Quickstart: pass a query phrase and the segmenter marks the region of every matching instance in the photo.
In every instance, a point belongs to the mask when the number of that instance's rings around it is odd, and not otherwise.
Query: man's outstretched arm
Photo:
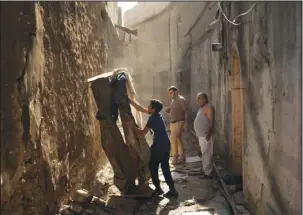
[[[130,100],[130,104],[138,111],[145,113],[149,114],[148,113],[148,110],[139,104],[135,101],[131,99],[128,100]]]
[[[138,128],[138,129],[143,136],[147,136],[146,135],[150,129],[147,127],[146,127],[143,129]]]

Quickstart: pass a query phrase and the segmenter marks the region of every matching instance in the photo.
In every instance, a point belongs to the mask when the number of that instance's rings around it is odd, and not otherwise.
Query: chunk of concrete
[[[74,196],[73,200],[80,203],[86,203],[90,202],[93,196],[89,195],[88,191],[84,189],[80,189],[82,190],[77,190]]]
[[[196,201],[193,199],[188,199],[190,200],[186,200],[183,204],[185,206],[191,206],[196,204]]]
[[[64,205],[60,208],[59,213],[61,215],[74,215],[74,213],[75,212],[71,211],[71,207],[68,205]]]
[[[106,205],[106,201],[98,197],[94,196],[93,195],[91,202],[92,203],[98,205],[100,205],[105,206]]]
[[[181,214],[183,215],[211,215],[215,214],[211,211],[199,211],[197,212],[187,212]]]
[[[242,191],[241,192],[237,192],[232,195],[232,197],[237,205],[244,205],[245,201],[244,195]]]

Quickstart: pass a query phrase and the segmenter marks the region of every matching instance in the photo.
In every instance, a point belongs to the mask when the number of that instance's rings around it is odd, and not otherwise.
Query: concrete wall
[[[168,2],[138,2],[138,4],[133,8],[125,12],[124,17],[124,26],[129,27],[130,27],[142,24],[141,23],[146,21],[156,16],[160,13],[172,3]]]
[[[131,10],[127,11],[124,16],[125,20],[125,26],[129,27],[129,28],[138,30],[138,37],[132,35],[131,41],[127,40],[128,44],[125,50],[125,56],[120,66],[125,66],[129,68],[132,73],[135,82],[135,86],[139,96],[139,101],[146,106],[151,98],[159,99],[167,105],[168,103],[167,93],[166,93],[169,82],[170,61],[169,56],[169,43],[168,24],[169,18],[168,14],[160,10],[160,9],[164,10],[167,5],[166,3],[162,4],[149,2],[147,3],[141,2]],[[140,21],[138,18],[139,14],[136,20],[132,20],[133,14],[137,14],[138,8],[145,9],[146,13],[152,13],[154,16],[151,17],[146,14]],[[141,10],[141,15],[145,11]]]
[[[230,77],[226,74],[224,65],[220,64],[220,58],[221,56],[219,52],[212,52],[211,43],[220,41],[220,31],[221,27],[220,22],[208,31],[206,31],[207,27],[203,22],[204,15],[195,28],[193,28],[192,33],[191,65],[190,78],[191,78],[190,95],[189,101],[191,109],[191,116],[194,118],[198,108],[196,101],[196,95],[200,92],[204,92],[208,94],[209,100],[215,109],[215,120],[214,139],[213,139],[215,148],[214,153],[227,156],[229,152],[228,149],[230,145],[231,141],[231,100],[230,81]],[[207,24],[209,24],[213,21],[209,19]]]
[[[210,96],[210,100],[216,107],[216,139],[218,150],[223,151],[224,147],[229,148],[232,141],[232,110],[231,106],[233,102],[231,98],[232,46],[239,50],[242,86],[244,87],[242,102],[244,110],[243,127],[244,134],[243,145],[243,176],[245,197],[253,214],[301,214],[301,162],[302,140],[301,127],[302,51],[302,2],[263,2],[257,4],[250,14],[239,19],[243,24],[236,27],[224,21],[215,26],[209,33],[204,34],[204,38],[193,47],[191,55],[191,93],[196,94],[199,90],[207,92]],[[250,7],[252,3],[245,3],[225,3],[224,10],[228,17],[235,17]],[[220,52],[211,52],[211,44],[219,41],[224,43],[224,49]],[[192,34],[199,34],[203,37],[203,31],[194,29]],[[192,97],[191,106],[195,102]]]
[[[195,67],[201,64],[200,62],[191,62],[191,58],[197,58],[192,56],[192,49],[197,46],[197,41],[208,25],[212,20],[216,12],[216,8],[213,7],[214,3],[212,2],[176,2],[170,12],[170,26],[172,62],[171,79],[171,83],[179,88],[180,93],[189,101],[196,101],[195,96],[197,92],[200,92],[205,85],[201,86],[199,82],[201,79],[194,76],[195,72],[191,73],[193,71],[192,66]],[[195,115],[197,107],[196,102],[189,104],[190,112],[191,121]],[[191,89],[194,85],[197,89],[193,90]],[[189,34],[185,34],[189,32]]]
[[[149,2],[147,3],[140,3],[131,10],[127,11],[124,16],[125,20],[125,26],[134,29],[138,29],[138,37],[132,37],[132,41],[128,45],[125,61],[121,61],[121,65],[125,65],[132,69],[135,81],[139,94],[144,95],[141,101],[146,103],[152,97],[157,98],[163,101],[165,105],[169,105],[169,100],[166,95],[167,87],[171,85],[177,85],[180,89],[181,94],[187,98],[191,97],[189,91],[190,85],[190,56],[185,54],[191,42],[191,36],[184,37],[184,35],[195,22],[203,10],[204,17],[209,17],[202,23],[204,24],[213,18],[214,11],[211,2],[196,2],[154,3]]]
[[[37,215],[57,213],[60,205],[68,200],[75,190],[81,187],[90,188],[97,172],[107,160],[101,149],[98,122],[95,118],[96,109],[92,94],[86,82],[88,78],[104,72],[108,58],[113,58],[115,32],[113,32],[110,20],[104,12],[105,8],[103,3],[60,2],[1,2],[1,151],[1,176],[3,180],[1,184],[1,215],[33,214]]]
[[[302,207],[301,202],[302,141],[301,112],[302,97],[301,93],[302,83],[302,2],[272,2],[268,3],[259,3],[250,15],[242,20],[252,22],[239,28],[238,46],[240,50],[243,79],[246,87],[244,97],[246,139],[243,153],[244,188],[246,197],[252,209],[258,214],[301,214]],[[242,3],[237,12],[246,10],[251,5]]]
[[[106,9],[110,17],[113,24],[121,25],[122,23],[121,8],[118,6],[118,2],[107,2],[106,5]]]
[[[211,51],[211,41],[218,41],[220,25],[216,25],[215,28],[206,33],[208,26],[214,19],[217,9],[214,5],[214,2],[177,2],[171,10],[171,40],[172,66],[171,77],[172,83],[178,87],[181,95],[184,95],[188,102],[190,120],[193,121],[198,108],[196,101],[196,95],[200,92],[206,92],[209,96],[210,101],[214,106],[216,110],[216,126],[214,138],[215,148],[215,153],[225,154],[229,141],[228,136],[230,127],[226,125],[225,120],[229,117],[228,104],[222,106],[222,99],[228,98],[228,89],[214,86],[224,86],[224,83],[228,82],[228,78],[220,75],[223,71],[219,64],[219,54]]]

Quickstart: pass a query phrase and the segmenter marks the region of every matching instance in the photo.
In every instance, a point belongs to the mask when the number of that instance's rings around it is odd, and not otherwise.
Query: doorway
[[[243,94],[244,89],[242,81],[241,72],[240,58],[237,46],[234,42],[232,49],[231,76],[231,80],[232,102],[232,140],[231,149],[232,155],[231,153],[232,176],[242,176],[242,157],[243,153],[244,131],[244,123],[243,116],[244,118],[243,107]]]

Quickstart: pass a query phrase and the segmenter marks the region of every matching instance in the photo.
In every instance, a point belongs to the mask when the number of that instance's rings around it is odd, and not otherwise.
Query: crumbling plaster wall
[[[175,17],[172,21],[171,31],[173,36],[172,41],[172,49],[174,70],[171,72],[176,84],[180,89],[180,93],[186,96],[188,102],[190,119],[194,120],[199,107],[196,101],[196,95],[200,92],[204,92],[208,94],[210,102],[214,105],[216,112],[216,120],[214,140],[215,144],[215,153],[225,154],[228,146],[230,134],[230,126],[227,122],[231,112],[229,104],[227,101],[229,93],[228,85],[229,83],[229,78],[224,72],[224,68],[220,63],[220,52],[212,52],[211,45],[212,42],[217,42],[221,39],[220,34],[221,26],[219,22],[209,29],[209,24],[214,21],[217,12],[217,8],[214,2],[184,2],[183,5],[176,3],[174,8],[171,13],[171,17]],[[183,76],[180,77],[180,72],[185,66],[190,69],[183,72]],[[178,19],[182,21],[179,26],[179,32],[177,32],[177,27]],[[179,41],[175,34],[179,33]],[[185,36],[188,31],[189,34]]]
[[[115,48],[112,39],[109,44],[107,35],[116,36],[109,26],[109,18],[106,14],[104,3],[62,2],[1,2],[1,129],[1,174],[3,181],[1,188],[1,214],[53,214],[57,211],[60,204],[66,201],[73,192],[80,187],[89,188],[95,178],[95,174],[107,160],[101,149],[99,127],[95,118],[96,109],[91,92],[86,82],[88,78],[103,72],[108,58],[112,58],[114,52],[106,52]]]
[[[197,93],[201,92],[208,93],[209,101],[215,107],[215,120],[214,139],[215,153],[227,156],[229,152],[228,151],[229,144],[231,143],[231,106],[230,77],[224,70],[225,67],[220,63],[220,58],[221,56],[219,52],[213,52],[211,45],[212,43],[220,41],[220,31],[221,27],[219,23],[210,30],[206,32],[206,27],[203,31],[198,28],[194,28],[192,33],[193,37],[198,39],[193,40],[193,44],[191,52],[191,81],[190,92],[192,96],[190,98],[190,104],[192,111],[192,116],[194,117],[199,107],[197,106],[196,97]],[[200,35],[200,38],[195,36]]]
[[[240,18],[241,26],[234,26],[223,19],[213,30],[209,32],[199,44],[192,48],[191,93],[194,94],[201,90],[209,93],[211,102],[216,106],[216,138],[217,146],[223,152],[224,148],[229,148],[232,136],[231,128],[232,124],[231,113],[231,71],[232,47],[234,43],[239,51],[241,67],[241,80],[245,89],[243,98],[244,112],[243,170],[244,193],[250,209],[254,214],[300,214],[302,209],[301,202],[301,159],[302,153],[301,114],[302,48],[302,2],[258,2],[253,10],[247,15]],[[231,20],[251,7],[252,2],[226,2],[223,7],[226,14]],[[222,52],[212,52],[210,43],[223,42],[223,48]],[[191,104],[194,105],[195,101],[191,98]]]
[[[301,93],[302,83],[302,2],[265,2],[258,3],[253,11],[241,20],[244,24],[239,27],[237,39],[240,52],[242,75],[242,79],[245,85],[244,102],[246,141],[244,141],[243,159],[244,192],[250,207],[255,214],[301,214],[301,185],[302,157],[301,111],[302,97]],[[233,3],[231,13],[232,17],[248,9],[252,3],[242,3],[237,7]]]

